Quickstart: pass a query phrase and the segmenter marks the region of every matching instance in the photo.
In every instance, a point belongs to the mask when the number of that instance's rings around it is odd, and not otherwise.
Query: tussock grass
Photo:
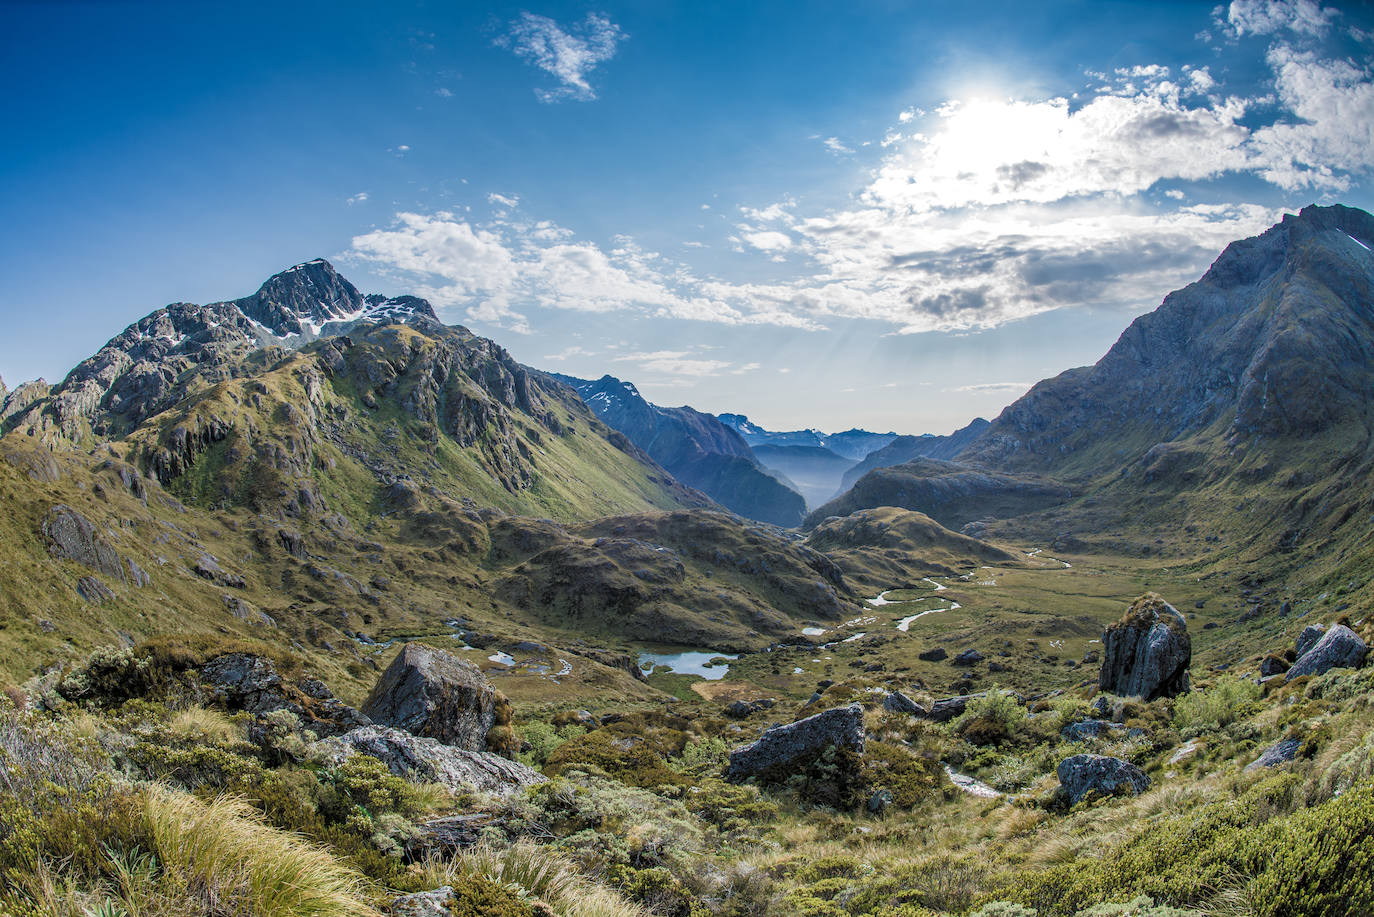
[[[147,794],[144,812],[162,868],[182,873],[190,889],[199,889],[202,897],[232,905],[232,912],[290,917],[376,917],[377,912],[365,902],[363,878],[322,850],[293,835],[265,825],[246,802],[229,796],[204,803],[189,795],[155,787]]]
[[[524,894],[541,900],[562,917],[649,917],[649,912],[609,889],[588,881],[567,857],[549,848],[523,841],[506,848],[481,844],[450,859],[429,859],[421,867],[426,887],[449,885],[462,878],[477,877],[520,889]]]

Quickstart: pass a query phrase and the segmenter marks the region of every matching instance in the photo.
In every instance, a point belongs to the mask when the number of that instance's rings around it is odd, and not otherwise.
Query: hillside
[[[658,527],[681,528],[687,520],[654,512],[715,507],[601,422],[569,388],[517,364],[495,343],[438,323],[422,299],[375,299],[377,323],[347,311],[347,321],[321,322],[331,303],[366,301],[321,261],[270,279],[257,297],[204,307],[179,304],[157,311],[119,335],[60,384],[14,413],[0,445],[0,486],[9,511],[3,521],[3,668],[15,681],[104,643],[128,642],[173,632],[234,634],[295,645],[346,691],[371,673],[376,651],[393,635],[466,633],[470,643],[509,651],[526,641],[546,648],[520,653],[524,683],[539,691],[550,652],[585,655],[567,685],[604,683],[635,695],[617,648],[639,639],[743,649],[797,632],[797,620],[839,616],[852,598],[847,585],[819,556],[731,517],[709,512],[701,518],[692,550],[711,560],[676,562],[676,550],[651,542]],[[607,516],[637,520],[634,542],[581,534],[577,526]],[[244,309],[296,332],[294,340],[266,331]],[[718,600],[706,607],[693,600],[705,579]],[[735,558],[770,557],[763,567]],[[325,303],[300,291],[320,290]]]
[[[925,434],[918,436],[898,436],[885,445],[864,456],[858,463],[844,473],[840,486],[841,491],[849,489],[858,480],[873,469],[903,464],[921,458],[928,458],[947,461],[955,460],[964,449],[990,426],[989,422],[981,418],[977,418],[964,427],[948,435]]]
[[[810,530],[830,517],[845,516],[858,511],[878,507],[897,507],[925,514],[944,526],[955,529],[988,518],[1004,518],[1018,516],[1064,502],[1072,494],[1067,488],[1049,479],[1034,475],[991,472],[960,464],[929,459],[918,460],[869,472],[849,490],[810,513],[802,526]]]
[[[713,416],[686,407],[666,408],[646,402],[633,385],[608,375],[592,382],[562,375],[554,377],[574,388],[600,419],[621,433],[684,483],[707,494],[718,503],[746,517],[785,527],[797,526],[805,511],[805,500],[784,481],[762,469],[749,446],[737,432]]]

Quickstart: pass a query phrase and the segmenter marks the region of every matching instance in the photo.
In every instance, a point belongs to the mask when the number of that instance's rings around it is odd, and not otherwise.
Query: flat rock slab
[[[438,783],[456,793],[476,791],[509,797],[528,786],[546,782],[545,777],[527,766],[492,753],[471,751],[443,744],[432,738],[416,736],[404,731],[386,726],[373,725],[359,728],[322,743],[328,758],[335,763],[340,763],[353,754],[366,754],[383,762],[394,775]]]
[[[1246,766],[1245,771],[1252,771],[1264,767],[1274,767],[1294,760],[1302,744],[1300,739],[1287,739],[1279,742],[1270,747],[1257,759]]]

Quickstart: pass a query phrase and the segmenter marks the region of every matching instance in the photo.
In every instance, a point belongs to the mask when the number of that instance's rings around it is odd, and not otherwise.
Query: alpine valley
[[[289,267],[240,300],[164,306],[131,324],[59,382],[0,387],[0,912],[21,915],[557,915],[985,917],[1370,914],[1374,893],[1374,669],[1363,666],[1374,631],[1374,216],[1341,205],[1309,208],[1225,249],[1203,276],[1131,323],[1099,362],[1044,380],[990,421],[976,418],[952,435],[764,430],[743,415],[654,405],[622,378],[579,379],[519,364],[497,343],[441,321],[424,298],[363,294],[323,259]]]

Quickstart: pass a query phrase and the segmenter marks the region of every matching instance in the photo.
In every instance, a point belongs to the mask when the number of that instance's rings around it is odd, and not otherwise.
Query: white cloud
[[[950,392],[1006,394],[1019,395],[1024,393],[1030,389],[1034,383],[1028,382],[993,382],[960,386],[944,390]]]
[[[550,361],[564,361],[574,357],[581,356],[590,357],[598,355],[580,346],[572,345],[557,353],[544,355],[543,359]]]
[[[775,252],[792,248],[792,239],[786,233],[768,230],[750,232],[746,231],[741,233],[742,238],[756,249],[767,252]]]
[[[442,98],[452,98],[454,94],[451,90],[445,87],[441,87],[435,90],[436,95]]]
[[[369,198],[368,192],[362,191],[346,199],[346,203],[350,206],[357,203],[361,203],[367,201]]]
[[[641,371],[662,373],[670,376],[689,377],[713,376],[732,369],[733,364],[728,361],[694,358],[685,351],[656,351],[627,354],[614,358],[614,362],[632,362],[637,364]]]
[[[836,137],[829,137],[824,140],[824,144],[828,150],[838,155],[851,154],[855,152]]]
[[[519,199],[518,195],[504,195],[493,192],[487,195],[488,202],[513,209],[519,206]]]
[[[1243,36],[1247,34],[1268,35],[1288,30],[1301,34],[1317,36],[1325,32],[1338,11],[1332,8],[1323,8],[1314,0],[1233,0],[1228,9],[1225,24],[1234,35]]]
[[[379,267],[382,273],[401,274],[412,289],[445,310],[463,309],[468,319],[501,325],[516,331],[530,330],[524,310],[533,307],[600,313],[624,311],[656,316],[731,324],[775,324],[802,328],[817,327],[815,321],[768,303],[759,308],[736,296],[733,301],[705,294],[706,285],[685,267],[639,248],[631,239],[619,238],[609,250],[585,241],[574,241],[571,232],[546,220],[532,224],[512,222],[500,217],[486,224],[475,225],[450,211],[432,214],[400,213],[393,226],[360,235],[352,239],[352,257]]]
[[[615,55],[619,42],[627,37],[618,26],[603,15],[591,13],[584,21],[565,30],[554,19],[523,11],[520,18],[512,22],[508,33],[497,39],[497,44],[511,49],[514,53],[558,79],[563,85],[554,90],[535,89],[537,97],[547,103],[565,100],[588,101],[596,99],[596,93],[589,81],[590,74],[600,64],[611,59]]]
[[[1279,99],[1292,118],[1255,130],[1253,145],[1258,152],[1261,177],[1288,190],[1306,187],[1343,191],[1350,186],[1349,172],[1374,167],[1374,73],[1347,60],[1322,60],[1310,52],[1297,52],[1283,44],[1270,49],[1267,60],[1275,72]]]

